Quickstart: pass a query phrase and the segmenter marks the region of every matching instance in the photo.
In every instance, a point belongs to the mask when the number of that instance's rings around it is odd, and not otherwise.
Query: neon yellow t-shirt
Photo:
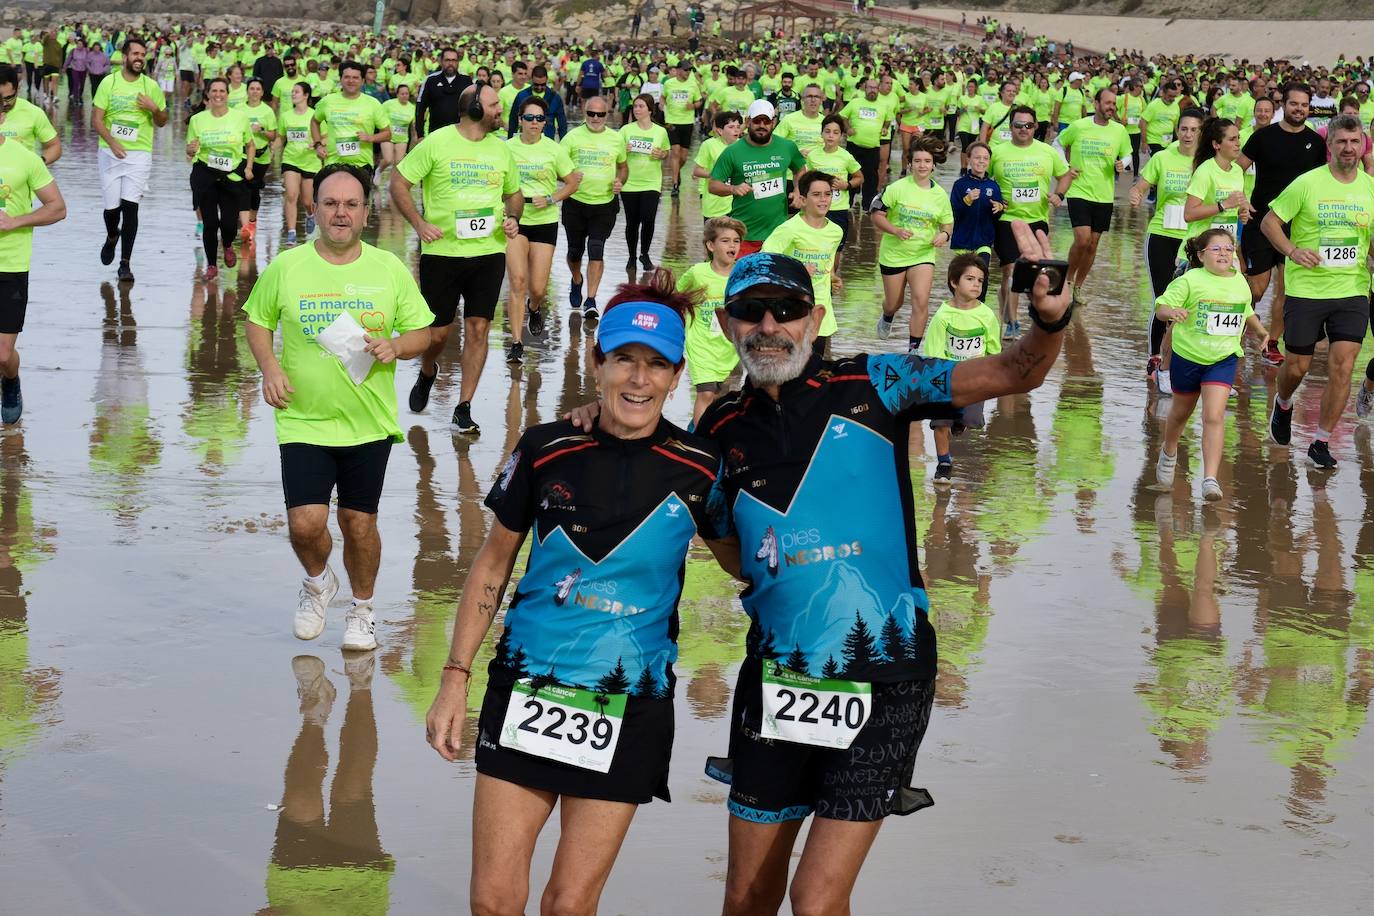
[[[35,192],[51,184],[54,180],[43,160],[24,144],[7,138],[0,146],[0,203],[9,217],[18,217],[32,212]],[[31,226],[0,233],[0,272],[27,272],[30,268],[33,228]]]
[[[241,109],[227,109],[223,116],[217,117],[207,109],[192,115],[187,127],[187,143],[198,139],[199,145],[193,160],[219,172],[233,173],[246,158],[248,145],[253,141],[250,121]],[[238,175],[232,175],[231,180],[242,180]]]
[[[426,135],[395,168],[408,181],[422,186],[425,219],[443,230],[443,237],[435,241],[422,243],[422,253],[454,257],[471,257],[505,252],[507,238],[501,226],[504,218],[504,197],[519,191],[520,174],[507,142],[489,134],[480,141],[469,140],[460,134],[456,125],[449,125]]]
[[[93,107],[104,110],[104,118],[109,130],[127,151],[152,151],[154,125],[153,114],[138,106],[139,95],[148,95],[159,110],[165,111],[166,105],[164,95],[155,82],[144,73],[132,81],[128,81],[121,70],[110,74],[102,81],[93,101]],[[99,144],[101,148],[108,148],[106,141],[101,137]]]
[[[838,329],[832,302],[831,287],[835,256],[843,237],[843,230],[836,224],[828,220],[819,228],[812,227],[806,222],[803,214],[798,213],[774,229],[763,243],[761,251],[784,254],[799,261],[811,272],[814,302],[826,308],[817,333],[822,337],[833,335]]]
[[[937,257],[932,242],[942,225],[953,224],[952,207],[947,193],[934,179],[926,189],[917,185],[914,176],[909,175],[885,187],[880,198],[888,219],[894,227],[912,230],[913,236],[905,241],[890,233],[882,232],[879,249],[879,265],[890,267],[908,267],[919,264],[933,264]]]
[[[725,381],[739,362],[737,351],[720,326],[716,311],[723,306],[728,277],[717,273],[709,260],[692,266],[679,277],[678,286],[679,291],[702,290],[703,297],[695,310],[694,318],[687,327],[684,348],[691,380],[694,385]]]
[[[354,99],[349,99],[341,93],[325,95],[315,108],[314,119],[323,125],[327,150],[326,164],[337,162],[373,168],[373,142],[358,139],[359,133],[375,134],[391,126],[378,100],[361,93]]]
[[[429,326],[434,321],[408,268],[395,256],[363,242],[360,256],[346,266],[327,263],[311,244],[281,252],[263,271],[244,306],[249,321],[274,332],[280,324],[282,340],[281,365],[294,389],[287,407],[275,412],[278,443],[298,442],[329,446],[350,446],[386,439],[401,442],[394,378],[397,363],[375,363],[362,384],[355,384],[341,362],[321,349],[315,338],[346,310],[367,332],[390,336]]]
[[[622,190],[630,192],[647,191],[661,191],[663,183],[663,160],[654,158],[653,154],[655,150],[669,151],[670,147],[667,131],[663,126],[653,123],[646,130],[632,121],[622,127],[619,132],[624,140],[628,173]]]
[[[618,165],[627,159],[625,139],[617,132],[609,129],[593,132],[583,125],[570,130],[561,141],[568,151],[577,170],[583,173],[582,181],[571,198],[587,205],[598,205],[609,203],[614,197],[613,187]]]
[[[1213,365],[1232,355],[1243,356],[1242,336],[1247,318],[1253,311],[1248,283],[1239,271],[1220,277],[1203,268],[1193,268],[1174,280],[1157,300],[1157,304],[1189,310],[1189,318],[1173,324],[1173,353],[1200,365]]]
[[[521,190],[525,201],[521,225],[539,226],[557,222],[559,215],[558,205],[544,206],[542,201],[556,192],[559,180],[565,178],[575,170],[570,155],[565,147],[541,133],[534,144],[526,144],[519,135],[505,141],[517,166]]]
[[[957,362],[980,357],[995,355],[1001,351],[1001,326],[998,317],[987,304],[979,303],[970,309],[958,308],[946,299],[931,317],[927,325],[920,352],[926,357],[948,359]]]
[[[1307,268],[1290,259],[1285,262],[1285,283],[1289,296],[1324,299],[1366,296],[1370,290],[1370,276],[1367,261],[1374,210],[1374,178],[1359,170],[1350,184],[1339,183],[1328,166],[1300,174],[1271,204],[1269,209],[1290,226],[1290,238],[1295,246],[1316,250],[1323,261],[1315,268]]]

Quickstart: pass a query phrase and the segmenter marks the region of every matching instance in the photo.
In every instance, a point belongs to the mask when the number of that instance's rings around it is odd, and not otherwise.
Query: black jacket
[[[455,75],[452,81],[447,81],[441,71],[430,75],[422,85],[416,107],[414,122],[417,136],[424,136],[426,132],[458,122],[462,113],[459,108],[459,97],[464,89],[472,84],[471,78],[461,73]]]
[[[271,99],[274,85],[278,80],[284,76],[284,65],[280,57],[273,55],[260,57],[255,62],[252,69],[252,75],[262,80],[264,84],[264,100]]]

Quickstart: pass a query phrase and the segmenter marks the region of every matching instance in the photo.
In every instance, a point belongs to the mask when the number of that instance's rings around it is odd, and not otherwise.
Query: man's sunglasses
[[[1013,122],[1011,127],[1018,129],[1029,129],[1035,127],[1035,122]]]
[[[802,298],[745,298],[730,300],[725,305],[726,314],[735,319],[751,323],[760,323],[766,314],[771,314],[777,323],[786,323],[806,317],[812,310],[814,304]]]
[[[603,118],[607,117],[607,112],[587,111],[584,115],[588,118]]]
[[[521,121],[532,123],[537,122],[541,123],[546,121],[546,116],[542,114],[524,114],[520,116]]]

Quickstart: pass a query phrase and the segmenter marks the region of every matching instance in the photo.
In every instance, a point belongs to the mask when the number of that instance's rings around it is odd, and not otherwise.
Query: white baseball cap
[[[746,120],[751,121],[758,117],[765,116],[771,119],[776,116],[776,111],[773,105],[768,101],[764,99],[758,99],[753,102],[748,109]]]
[[[1077,71],[1075,71],[1070,74],[1069,79],[1070,83],[1076,80],[1081,80],[1085,78],[1084,74]]]

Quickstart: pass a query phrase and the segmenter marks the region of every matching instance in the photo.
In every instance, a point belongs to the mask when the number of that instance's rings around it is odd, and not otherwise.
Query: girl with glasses
[[[1220,500],[1223,494],[1217,478],[1222,457],[1225,409],[1243,350],[1241,336],[1247,328],[1261,340],[1261,353],[1269,342],[1265,327],[1254,313],[1247,281],[1236,265],[1236,238],[1225,228],[1211,227],[1185,242],[1188,270],[1170,284],[1157,301],[1156,317],[1173,325],[1173,357],[1169,368],[1173,398],[1156,467],[1157,482],[1170,489],[1175,479],[1180,438],[1200,398],[1203,404],[1202,495],[1206,501]]]

